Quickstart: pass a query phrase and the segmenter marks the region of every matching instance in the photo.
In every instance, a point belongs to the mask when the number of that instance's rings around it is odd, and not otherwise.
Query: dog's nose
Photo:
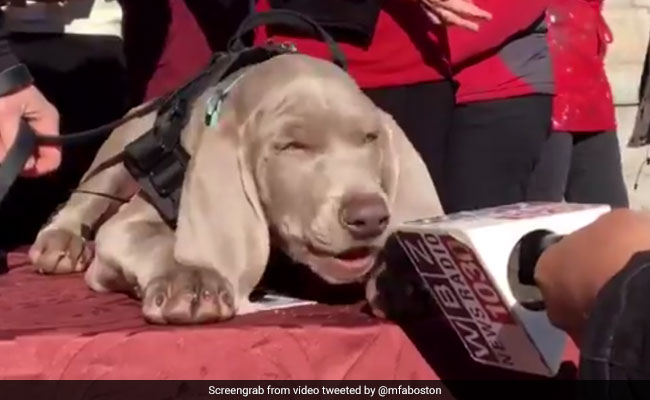
[[[343,225],[351,234],[356,239],[362,240],[375,238],[384,232],[389,222],[389,212],[384,200],[379,196],[372,194],[354,194],[344,198],[341,205],[340,214],[341,221]]]

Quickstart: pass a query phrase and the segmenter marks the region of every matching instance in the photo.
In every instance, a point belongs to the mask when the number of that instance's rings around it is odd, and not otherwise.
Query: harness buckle
[[[140,185],[141,191],[158,211],[167,224],[175,226],[184,176],[190,157],[183,147],[179,144],[171,148],[167,147],[164,142],[157,137],[161,132],[150,131],[126,146],[124,152],[124,165],[128,172]]]

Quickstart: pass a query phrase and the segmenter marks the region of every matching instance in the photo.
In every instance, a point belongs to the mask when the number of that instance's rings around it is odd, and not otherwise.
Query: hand
[[[633,255],[639,251],[650,250],[650,214],[624,209],[613,211],[601,217],[593,223],[567,236],[543,253],[536,267],[535,279],[543,295],[550,321],[559,328],[565,331],[579,344],[584,326],[600,289],[615,275],[623,269]]]
[[[21,119],[25,119],[36,133],[46,135],[59,135],[59,115],[55,107],[49,103],[37,88],[33,86],[28,86],[20,91],[0,97],[0,163],[4,159],[15,140]],[[22,175],[31,177],[44,175],[57,169],[61,161],[61,151],[59,147],[45,146],[39,146],[36,152],[27,162]]]
[[[451,25],[457,25],[475,31],[479,31],[479,23],[475,20],[491,20],[492,14],[474,5],[472,0],[420,0],[422,6],[427,14],[435,24],[443,23]]]

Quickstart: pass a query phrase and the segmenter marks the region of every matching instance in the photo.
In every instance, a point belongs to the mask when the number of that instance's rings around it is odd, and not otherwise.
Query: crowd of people
[[[213,52],[224,50],[229,37],[246,14],[278,8],[292,9],[310,16],[328,30],[340,45],[348,61],[350,74],[376,104],[393,115],[424,159],[447,213],[532,200],[610,204],[614,208],[627,208],[628,200],[623,178],[612,93],[604,70],[604,57],[612,37],[602,16],[603,0],[383,0],[337,1],[335,6],[323,6],[314,0],[180,0],[152,1],[71,0],[60,2],[38,0],[34,2],[8,1],[0,47],[0,77],[8,71],[23,67],[34,77],[0,95],[0,161],[13,143],[21,116],[39,133],[52,135],[96,126],[120,116],[130,107],[171,91],[204,67]],[[545,258],[538,280],[548,296],[562,301],[550,302],[553,321],[572,332],[580,331],[587,311],[594,303],[600,288],[627,263],[627,256],[586,259],[584,237],[603,241],[603,224],[621,232],[628,223],[637,226],[640,217],[622,211]],[[3,247],[30,242],[43,222],[77,182],[97,150],[92,146],[70,150],[43,146],[27,165],[21,182],[1,209],[0,243]],[[100,8],[108,16],[119,7],[120,17],[106,19],[120,25],[119,32],[106,31],[77,32],[33,27],[9,29],[10,19],[47,20],[53,7],[82,7],[85,3],[96,17]],[[276,26],[258,28],[252,42],[292,42],[300,52],[317,57],[331,57],[325,43]],[[579,274],[561,275],[566,269],[549,267],[580,253],[575,271],[583,273],[598,260],[599,264],[591,282],[578,281]],[[606,251],[628,256],[650,246],[650,234],[637,240]],[[62,26],[72,25],[63,18]]]

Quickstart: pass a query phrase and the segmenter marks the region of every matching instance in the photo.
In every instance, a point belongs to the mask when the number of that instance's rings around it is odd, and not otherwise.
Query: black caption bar
[[[650,381],[571,381],[541,379],[522,381],[455,380],[441,381],[284,381],[280,380],[250,381],[233,380],[229,381],[18,381],[0,381],[0,399],[5,400],[197,400],[217,399],[238,400],[306,400],[417,399],[472,400],[476,399],[495,400],[517,399],[534,400],[642,400],[650,399]]]
[[[128,400],[202,400],[206,399],[251,400],[286,400],[290,399],[303,400],[317,400],[334,399],[338,400],[357,399],[454,399],[442,382],[438,381],[281,381],[207,381],[30,381],[0,382],[0,398],[4,400],[24,399],[35,400],[107,400],[111,399]]]

